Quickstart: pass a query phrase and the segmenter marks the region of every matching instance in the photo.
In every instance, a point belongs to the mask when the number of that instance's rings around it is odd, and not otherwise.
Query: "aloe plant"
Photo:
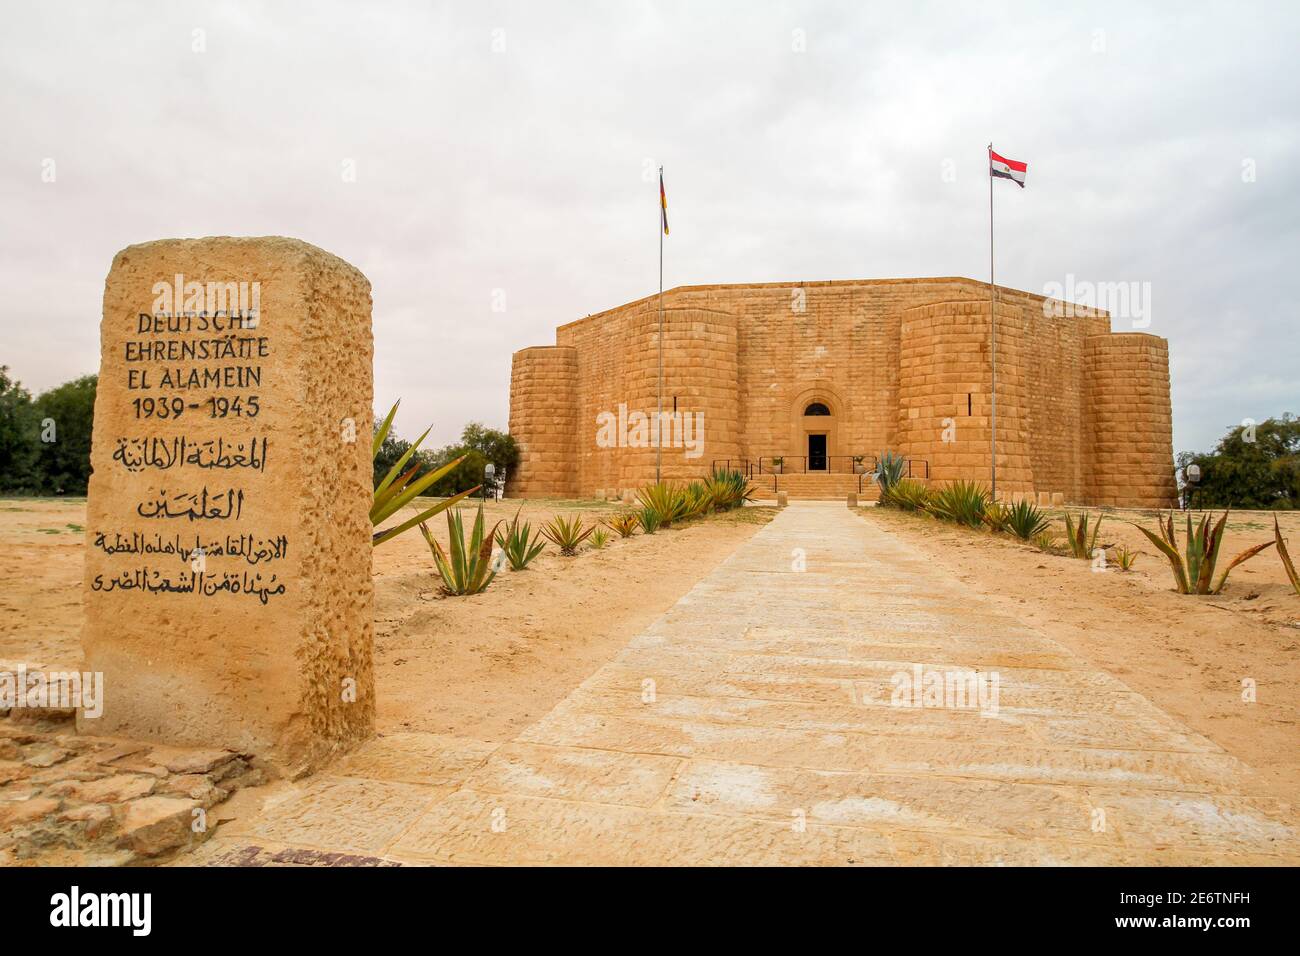
[[[496,531],[496,541],[510,565],[512,571],[521,571],[545,549],[540,533],[533,534],[530,522],[519,523],[521,507],[505,528]]]
[[[542,527],[541,532],[544,536],[559,548],[561,555],[572,556],[576,554],[579,547],[595,530],[595,526],[584,529],[581,518],[566,518],[562,516],[557,516]]]
[[[609,534],[604,528],[596,528],[591,531],[589,541],[589,545],[592,550],[601,550],[608,544],[611,539]]]
[[[621,538],[632,537],[640,523],[640,517],[637,512],[629,511],[622,511],[605,520],[606,525],[619,534]]]
[[[1104,516],[1098,514],[1095,526],[1092,526],[1092,535],[1087,534],[1092,520],[1087,512],[1080,512],[1077,525],[1073,519],[1070,513],[1066,511],[1065,518],[1067,544],[1072,555],[1077,558],[1084,559],[1090,559],[1096,547],[1097,536]]]
[[[376,528],[463,461],[463,456],[417,479],[420,466],[419,462],[404,473],[402,470],[414,456],[429,432],[427,428],[389,471],[375,488],[370,513],[372,528]],[[390,540],[452,506],[477,490],[476,487],[439,502],[393,528],[372,532],[372,545],[376,546]],[[400,399],[390,410],[372,439],[372,461],[377,458],[384,441],[388,435],[394,418],[400,404]]]
[[[644,487],[637,492],[637,497],[643,509],[650,508],[659,514],[659,527],[669,528],[674,521],[686,516],[690,506],[685,489],[669,482],[661,481]]]
[[[657,531],[661,524],[662,519],[660,514],[657,510],[650,506],[644,506],[638,514],[638,519],[645,534],[652,535]]]
[[[1229,514],[1226,510],[1217,523],[1211,524],[1212,513],[1204,514],[1194,531],[1190,513],[1186,519],[1186,542],[1183,555],[1179,551],[1172,511],[1166,521],[1157,514],[1157,522],[1160,532],[1158,536],[1140,525],[1134,524],[1168,560],[1175,578],[1176,590],[1182,594],[1219,594],[1222,590],[1232,569],[1275,544],[1276,538],[1240,552],[1227,566],[1216,584],[1212,583],[1214,571],[1219,557],[1224,529]]]
[[[972,482],[962,481],[954,481],[934,491],[927,508],[930,512],[941,519],[975,528],[982,527],[990,499],[987,490],[982,486]]]
[[[929,487],[921,481],[914,479],[901,479],[889,488],[887,492],[882,490],[880,498],[881,504],[912,512],[926,511],[932,499],[932,493]]]
[[[878,465],[872,477],[879,484],[882,496],[886,494],[902,479],[906,461],[901,455],[897,455],[890,451],[883,451],[878,459]]]
[[[1280,531],[1277,517],[1275,514],[1275,543],[1291,584],[1296,593],[1300,595],[1300,577],[1290,555]]]
[[[741,507],[752,498],[753,493],[749,481],[741,471],[734,469],[714,469],[704,482],[712,499],[712,507],[714,511],[722,512]]]
[[[1130,549],[1126,545],[1121,545],[1116,549],[1115,556],[1116,562],[1122,571],[1127,572],[1132,570],[1138,556],[1138,553]]]
[[[480,593],[491,583],[496,573],[490,566],[496,526],[486,534],[483,507],[480,503],[469,541],[465,541],[461,512],[456,508],[447,513],[450,552],[444,551],[423,521],[419,527],[433,555],[436,568],[442,580],[442,589],[447,595],[460,596]]]
[[[1005,529],[1021,539],[1027,541],[1032,540],[1050,526],[1051,519],[1032,503],[1026,500],[1016,502],[1006,509]]]

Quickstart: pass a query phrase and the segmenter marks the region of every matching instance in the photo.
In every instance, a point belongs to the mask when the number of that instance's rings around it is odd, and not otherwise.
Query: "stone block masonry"
[[[84,645],[87,670],[104,674],[103,716],[79,716],[80,731],[251,753],[295,775],[373,732],[371,528],[372,336],[368,279],[347,263],[302,241],[275,237],[157,241],[129,247],[116,255],[106,282],[88,508]]]
[[[677,480],[705,475],[714,462],[745,463],[782,456],[789,475],[826,456],[828,471],[852,472],[852,458],[892,450],[928,464],[932,481],[989,480],[992,401],[989,286],[963,277],[691,286],[664,292],[664,412],[702,417],[702,448],[686,448],[664,436],[663,475]],[[1108,315],[999,286],[996,307],[998,489],[1001,496],[1060,497],[1072,504],[1167,506],[1175,502],[1167,344],[1153,335],[1111,332]],[[521,463],[507,483],[510,495],[588,496],[600,488],[619,493],[654,479],[656,452],[653,442],[599,440],[600,421],[627,413],[656,414],[658,380],[658,302],[654,295],[559,327],[554,346],[531,347],[514,354],[509,428],[521,445]]]

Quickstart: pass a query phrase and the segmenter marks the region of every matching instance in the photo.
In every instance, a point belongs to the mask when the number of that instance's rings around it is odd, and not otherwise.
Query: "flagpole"
[[[664,215],[661,198],[661,206],[658,216],[659,254],[658,332],[658,394],[656,424],[656,482],[661,481],[663,413],[664,365],[663,318],[663,263]],[[662,194],[663,172],[662,164],[659,168],[659,179]]]
[[[990,325],[991,347],[991,433],[990,438],[991,446],[991,495],[996,501],[996,420],[997,412],[996,389],[996,328],[994,266],[993,192],[992,157],[992,143],[988,147],[989,213],[990,239]]]

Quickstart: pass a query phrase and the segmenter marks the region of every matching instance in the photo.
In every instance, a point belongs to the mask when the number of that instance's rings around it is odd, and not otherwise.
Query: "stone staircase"
[[[859,492],[859,475],[842,472],[802,472],[776,475],[756,473],[750,483],[756,499],[774,500],[778,491],[785,491],[789,500],[844,500],[849,493],[859,493],[859,502],[877,501],[878,497],[878,485],[868,476],[861,476],[861,492]]]

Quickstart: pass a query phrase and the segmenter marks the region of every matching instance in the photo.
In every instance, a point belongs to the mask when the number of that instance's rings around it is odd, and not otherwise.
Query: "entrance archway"
[[[789,448],[805,462],[806,470],[819,472],[834,471],[838,463],[835,456],[843,454],[840,448],[840,423],[843,418],[844,406],[837,393],[828,383],[819,382],[799,390],[792,405],[791,437]]]

